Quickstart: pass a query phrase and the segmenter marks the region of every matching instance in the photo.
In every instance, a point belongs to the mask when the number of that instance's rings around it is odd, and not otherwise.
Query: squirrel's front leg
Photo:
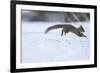
[[[61,36],[63,36],[63,30],[62,28]]]

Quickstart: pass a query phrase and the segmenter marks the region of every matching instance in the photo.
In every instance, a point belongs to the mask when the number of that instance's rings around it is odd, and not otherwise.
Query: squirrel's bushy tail
[[[47,33],[51,30],[59,28],[61,28],[65,25],[54,25],[49,27],[48,27],[45,32],[46,33]]]

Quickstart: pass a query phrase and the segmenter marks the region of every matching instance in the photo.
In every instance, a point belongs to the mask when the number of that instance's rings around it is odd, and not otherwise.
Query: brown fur
[[[64,33],[65,34],[69,32],[71,32],[75,34],[80,37],[87,37],[81,32],[85,32],[85,31],[81,25],[79,28],[77,28],[72,25],[68,24],[67,25],[65,24],[60,25],[62,24],[57,24],[59,25],[55,25],[48,27],[46,31],[44,32],[47,33],[51,30],[55,29],[62,28],[62,30],[61,37]]]

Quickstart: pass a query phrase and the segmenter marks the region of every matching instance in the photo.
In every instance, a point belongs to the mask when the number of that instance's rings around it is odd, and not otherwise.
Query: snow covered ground
[[[82,22],[74,24],[71,24],[77,27],[79,27],[81,24],[85,29],[85,33],[84,33],[87,37],[88,38],[81,37],[81,38],[72,33],[69,33],[63,36],[61,36],[61,29],[59,29],[53,30],[49,32],[46,34],[44,33],[47,28],[48,27],[56,24],[60,22],[22,22],[22,63],[33,63],[38,62],[36,63],[41,62],[52,62],[67,61],[84,60],[89,60],[90,56],[90,26],[89,28],[90,23],[88,22]]]

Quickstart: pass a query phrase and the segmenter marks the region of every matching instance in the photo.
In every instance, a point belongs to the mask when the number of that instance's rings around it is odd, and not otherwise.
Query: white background
[[[1,0],[0,3],[0,73],[10,73],[10,0]],[[100,71],[100,52],[99,54],[100,50],[100,44],[99,46],[100,42],[100,33],[99,35],[100,27],[99,29],[100,25],[99,26],[100,22],[100,16],[99,18],[100,14],[100,1],[98,0],[34,0],[34,1],[49,2],[61,3],[65,3],[80,4],[94,5],[98,5],[98,67],[96,68],[90,68],[78,69],[62,70],[49,71],[35,72],[33,73],[57,73],[55,72],[60,73],[99,73]]]

